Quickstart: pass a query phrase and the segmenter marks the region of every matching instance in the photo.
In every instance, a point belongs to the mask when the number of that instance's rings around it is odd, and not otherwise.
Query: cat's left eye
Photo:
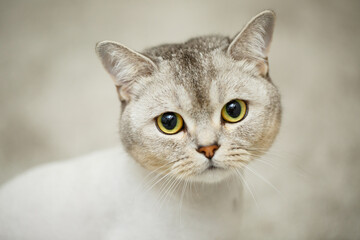
[[[236,99],[227,103],[223,108],[221,112],[222,117],[226,122],[235,123],[240,121],[244,118],[245,118],[247,111],[247,105],[244,100]]]
[[[157,117],[156,122],[159,130],[164,133],[167,134],[173,134],[178,133],[182,128],[183,130],[183,121],[182,117],[178,114],[173,112],[166,112]]]

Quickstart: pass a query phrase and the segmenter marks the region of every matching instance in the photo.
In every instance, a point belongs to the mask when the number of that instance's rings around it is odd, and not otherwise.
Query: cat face
[[[144,54],[140,54],[114,42],[102,42],[97,45],[97,51],[105,67],[114,79],[122,105],[122,112],[120,120],[120,135],[125,148],[143,167],[174,177],[192,181],[217,182],[229,177],[259,155],[263,154],[271,145],[279,129],[281,112],[280,95],[268,76],[267,54],[273,29],[274,15],[270,10],[257,15],[232,41],[227,37],[214,36],[195,38],[183,44],[164,45],[146,50]]]

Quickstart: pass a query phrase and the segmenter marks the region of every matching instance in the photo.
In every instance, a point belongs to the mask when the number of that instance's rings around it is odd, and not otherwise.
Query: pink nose
[[[198,148],[197,150],[199,153],[203,153],[208,159],[210,159],[214,156],[215,152],[219,147],[218,145],[214,144],[215,145],[206,146]]]

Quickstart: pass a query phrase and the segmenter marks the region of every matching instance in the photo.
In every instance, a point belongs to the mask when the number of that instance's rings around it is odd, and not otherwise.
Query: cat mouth
[[[209,164],[200,174],[200,175],[204,175],[207,176],[205,175],[213,176],[214,174],[216,175],[225,170],[224,168],[217,166],[212,165],[214,164]]]
[[[216,166],[211,162],[207,168],[206,168],[204,172],[206,171],[210,171],[223,170],[223,168],[218,166]]]
[[[203,169],[200,173],[200,175],[205,174],[205,175],[210,174],[215,174],[219,172],[221,172],[225,170],[225,168],[221,166],[219,166],[214,162],[211,160],[210,160],[205,168],[203,168]]]

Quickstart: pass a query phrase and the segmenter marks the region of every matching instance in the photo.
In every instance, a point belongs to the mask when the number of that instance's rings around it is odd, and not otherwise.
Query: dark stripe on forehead
[[[212,80],[211,76],[213,72],[208,55],[207,57],[197,52],[184,52],[180,55],[179,55],[174,63],[176,68],[176,79],[180,84],[184,86],[189,93],[191,97],[193,102],[194,108],[205,108],[209,106],[210,99],[209,92],[210,84]]]
[[[144,51],[145,55],[152,59],[157,64],[165,61],[170,64],[172,73],[174,77],[171,80],[183,86],[188,92],[192,99],[194,110],[202,108],[202,109],[209,108],[210,98],[209,93],[211,81],[215,78],[216,71],[212,64],[211,53],[217,49],[222,50],[226,50],[230,43],[230,38],[218,35],[211,35],[191,39],[184,43],[180,44],[166,44],[151,48]],[[210,111],[212,109],[207,109],[206,111]]]

